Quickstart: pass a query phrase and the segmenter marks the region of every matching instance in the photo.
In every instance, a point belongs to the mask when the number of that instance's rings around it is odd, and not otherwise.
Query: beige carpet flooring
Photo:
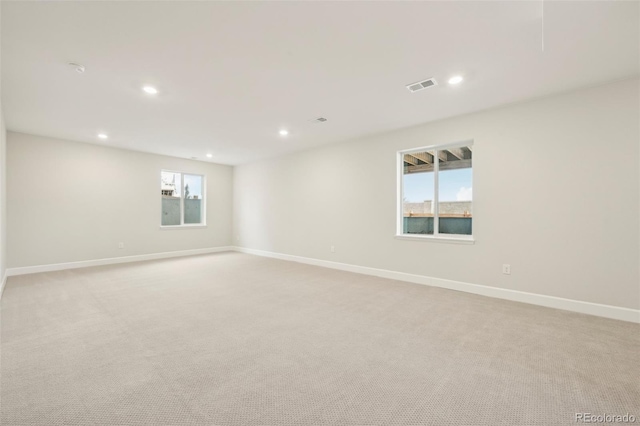
[[[10,277],[1,302],[1,425],[491,425],[575,425],[575,412],[598,414],[634,414],[640,420],[640,326],[633,324],[412,284],[236,253],[210,255]]]

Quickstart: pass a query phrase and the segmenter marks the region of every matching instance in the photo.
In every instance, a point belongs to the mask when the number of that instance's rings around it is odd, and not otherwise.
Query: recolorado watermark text
[[[600,414],[588,413],[575,413],[575,423],[594,424],[619,423],[622,424],[636,423],[636,416],[628,413],[624,414],[610,414],[604,413]]]

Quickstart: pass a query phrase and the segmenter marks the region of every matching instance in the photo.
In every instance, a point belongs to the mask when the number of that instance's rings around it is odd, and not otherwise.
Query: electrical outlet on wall
[[[335,247],[336,246],[332,245],[330,247],[330,252],[335,253]]]
[[[510,264],[503,264],[502,269],[503,274],[510,275],[511,273],[511,269]]]
[[[118,245],[118,249],[124,249],[125,246],[123,242],[119,242]]]

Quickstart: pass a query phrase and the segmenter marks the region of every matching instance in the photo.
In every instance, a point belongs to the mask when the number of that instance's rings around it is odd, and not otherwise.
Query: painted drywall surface
[[[640,306],[639,243],[639,80],[633,79],[377,135],[234,168],[234,244],[249,248],[346,263],[635,309]],[[396,223],[396,152],[403,149],[474,139],[474,245],[394,239]],[[504,263],[511,264],[512,275],[501,274]]]
[[[6,220],[7,216],[6,211],[6,164],[6,129],[1,101],[0,104],[0,293],[7,266],[7,251],[6,228]],[[1,2],[0,4],[0,17],[1,15]],[[0,99],[1,97],[1,86],[0,88]],[[0,72],[0,81],[2,80]],[[0,62],[0,70],[1,68],[1,60]]]
[[[5,275],[7,264],[7,220],[6,197],[7,193],[6,176],[6,169],[7,165],[6,156],[6,129],[1,106],[0,104],[0,282]]]
[[[8,169],[8,267],[41,265],[125,256],[224,246],[231,244],[232,178],[232,167],[188,160],[9,132],[7,145]],[[160,230],[161,211],[160,176],[161,168],[206,175],[207,228]],[[118,242],[124,242],[125,249],[118,249]]]
[[[6,211],[6,129],[1,100],[0,103],[0,288],[2,283],[1,282],[5,274],[7,263],[6,220],[7,216]],[[2,4],[0,1],[0,18],[1,16]],[[2,88],[0,82],[0,98],[1,99]],[[0,53],[0,69],[1,71],[1,59],[2,55]],[[2,81],[1,72],[0,73],[0,81]],[[0,38],[0,46],[1,44],[1,36]]]

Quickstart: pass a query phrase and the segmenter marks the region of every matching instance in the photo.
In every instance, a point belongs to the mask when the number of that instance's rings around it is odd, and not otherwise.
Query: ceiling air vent
[[[431,78],[420,82],[410,84],[406,86],[409,91],[413,93],[436,85],[438,84],[434,78]]]

